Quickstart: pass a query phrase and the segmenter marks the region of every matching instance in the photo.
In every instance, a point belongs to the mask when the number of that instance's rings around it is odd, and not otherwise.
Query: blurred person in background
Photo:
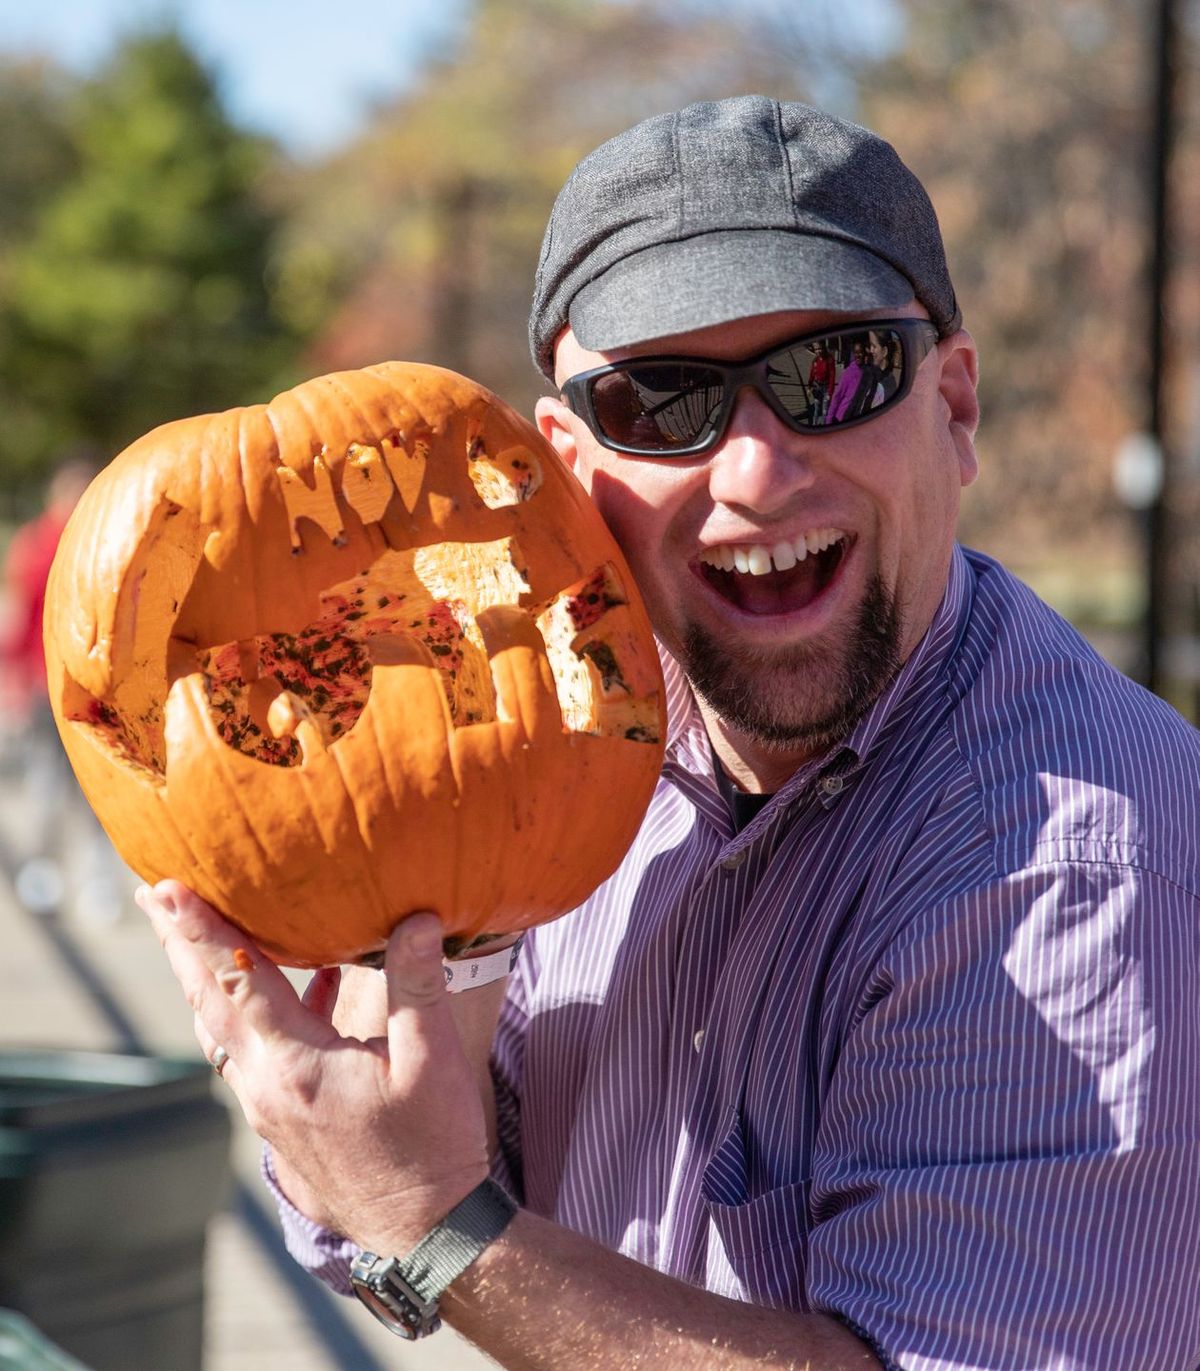
[[[57,467],[47,486],[42,512],[15,532],[10,543],[4,565],[4,584],[6,599],[6,621],[0,644],[0,659],[5,670],[8,708],[17,714],[6,722],[22,730],[31,725],[36,715],[48,715],[42,629],[47,578],[61,536],[70,515],[97,470],[94,462],[83,456],[73,456]]]
[[[18,774],[22,803],[17,817],[22,831],[15,837],[21,860],[14,877],[18,896],[28,908],[49,913],[70,896],[74,911],[85,918],[103,924],[119,919],[125,897],[120,887],[124,868],[78,789],[57,733],[46,692],[46,672],[42,631],[47,581],[61,535],[74,508],[99,468],[91,453],[79,452],[64,458],[49,480],[41,513],[14,532],[4,563],[5,621],[0,647],[5,697],[7,745]]]
[[[302,1001],[267,959],[238,956],[246,937],[174,881],[139,892],[196,1015],[197,1040],[270,1147],[265,1164],[295,1257],[409,1337],[436,1329],[438,1312],[506,1368],[902,1369],[906,1371],[1191,1371],[1200,1361],[1200,820],[1200,733],[1100,659],[1076,632],[995,561],[956,543],[960,492],[976,478],[977,366],[927,194],[876,135],[805,106],[746,96],[647,120],[588,156],[558,196],[539,263],[530,331],[535,360],[556,390],[537,403],[539,428],[587,489],[624,549],[662,646],[670,725],[664,770],[644,824],[617,872],[575,912],[529,933],[509,979],[446,995],[437,917],[417,911],[392,933],[384,976],[357,968],[317,972]],[[819,341],[835,356],[853,341],[860,377],[873,334],[896,383],[862,413],[814,424],[794,378]],[[644,424],[650,394],[662,427]]]
[[[855,338],[851,346],[850,360],[843,371],[830,400],[825,418],[827,423],[835,423],[844,419],[850,406],[858,391],[866,362],[866,350],[864,342],[859,338]]]
[[[868,334],[868,355],[875,374],[875,384],[864,409],[874,408],[892,396],[898,387],[900,373],[897,367],[897,349],[891,335],[886,332],[871,330]]]

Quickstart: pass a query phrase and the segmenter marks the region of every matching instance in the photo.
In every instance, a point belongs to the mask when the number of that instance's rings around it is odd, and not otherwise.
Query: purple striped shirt
[[[1069,626],[994,562],[956,548],[946,595],[928,633],[884,695],[839,748],[803,767],[740,834],[716,785],[708,740],[684,679],[668,661],[670,740],[662,779],[640,833],[618,872],[579,910],[527,938],[495,1043],[501,1147],[496,1173],[528,1207],[653,1267],[738,1300],[838,1315],[905,1371],[1078,1371],[1082,1368],[1192,1371],[1200,1362],[1200,735],[1171,710],[1104,664]],[[342,1289],[349,1248],[290,1213],[285,1223],[296,1256]]]

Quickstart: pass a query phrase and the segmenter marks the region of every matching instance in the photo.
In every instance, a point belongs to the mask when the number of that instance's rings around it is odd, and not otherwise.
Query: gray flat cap
[[[607,142],[580,162],[555,201],[543,243],[530,316],[530,345],[537,367],[552,378],[554,341],[568,321],[583,347],[605,351],[747,316],[793,309],[848,311],[902,307],[916,297],[945,337],[961,323],[935,212],[924,189],[887,142],[868,130],[803,104],[747,95],[650,118]]]

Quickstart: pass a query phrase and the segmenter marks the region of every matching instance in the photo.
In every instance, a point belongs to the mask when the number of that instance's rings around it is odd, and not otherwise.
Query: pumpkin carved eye
[[[84,498],[61,544],[48,596],[47,648],[57,720],[83,788],[125,860],[148,881],[175,875],[233,917],[276,958],[303,966],[372,956],[398,918],[416,908],[436,908],[456,942],[536,923],[570,909],[616,866],[639,821],[660,767],[664,727],[661,677],[649,626],[616,546],[581,489],[533,429],[474,383],[432,368],[393,364],[310,382],[264,406],[164,426],[117,457]]]

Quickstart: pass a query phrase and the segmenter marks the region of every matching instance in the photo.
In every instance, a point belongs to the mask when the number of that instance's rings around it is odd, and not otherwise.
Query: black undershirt
[[[720,790],[729,808],[733,820],[735,832],[741,832],[757,815],[766,804],[773,798],[773,794],[761,794],[745,792],[737,788],[714,754],[713,759],[715,772]]]

